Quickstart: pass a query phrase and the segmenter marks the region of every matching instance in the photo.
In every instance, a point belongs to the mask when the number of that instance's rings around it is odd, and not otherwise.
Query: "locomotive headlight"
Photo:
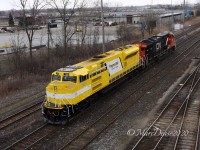
[[[46,104],[50,107],[51,107],[51,103],[49,102]]]
[[[57,108],[62,108],[62,105],[58,104],[55,104],[48,101],[46,101],[45,104],[46,107]]]

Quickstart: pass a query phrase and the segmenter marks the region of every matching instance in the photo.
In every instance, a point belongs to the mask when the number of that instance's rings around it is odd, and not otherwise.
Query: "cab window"
[[[80,76],[80,82],[82,82],[88,79],[89,77],[89,75],[84,75],[86,76]]]
[[[77,77],[75,76],[63,76],[62,80],[65,81],[70,81],[76,83]]]
[[[54,80],[60,81],[61,78],[60,75],[52,75],[52,81],[56,81]]]

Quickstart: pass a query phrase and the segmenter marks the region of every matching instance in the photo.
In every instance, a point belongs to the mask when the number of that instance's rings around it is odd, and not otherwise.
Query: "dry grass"
[[[5,97],[14,92],[19,91],[23,89],[28,88],[30,84],[33,84],[35,82],[43,82],[46,77],[44,76],[29,74],[24,74],[23,76],[19,74],[15,74],[11,76],[9,76],[9,77],[5,79],[0,81],[1,86],[0,87],[0,96],[1,98]]]

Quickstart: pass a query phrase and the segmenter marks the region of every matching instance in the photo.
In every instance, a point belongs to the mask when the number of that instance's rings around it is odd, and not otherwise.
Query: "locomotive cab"
[[[174,35],[171,33],[170,33],[166,36],[168,36],[168,42],[167,42],[169,46],[169,49],[172,49],[174,51],[176,47],[176,44]]]
[[[157,34],[157,36],[162,38],[162,48],[171,50],[175,50],[176,45],[175,42],[175,38],[173,33],[169,32],[166,31],[166,32],[161,33]]]
[[[85,68],[74,66],[68,66],[64,68],[62,68],[52,73],[51,80],[49,84],[46,88],[46,98],[43,105],[43,114],[46,119],[46,120],[50,120],[50,123],[56,123],[58,119],[60,121],[62,120],[59,118],[68,118],[74,113],[76,108],[76,104],[89,95],[88,93],[84,93],[90,89],[88,70]],[[65,120],[67,119],[62,119]]]

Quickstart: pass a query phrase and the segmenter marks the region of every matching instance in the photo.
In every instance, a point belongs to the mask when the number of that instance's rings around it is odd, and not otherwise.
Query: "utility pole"
[[[172,0],[171,1],[171,11],[172,15],[171,13],[172,19],[172,25],[173,23],[172,31],[174,28],[175,20],[173,10]]]
[[[185,0],[184,0],[183,9],[183,28],[184,30],[185,18]]]
[[[103,33],[102,38],[103,42],[102,43],[102,50],[104,54],[105,51],[105,38],[104,25],[105,25],[104,22],[104,18],[103,5],[103,0],[101,0],[101,14],[102,28],[102,35]]]
[[[47,43],[48,57],[48,61],[50,57],[50,23],[48,21],[47,28],[48,39]]]

